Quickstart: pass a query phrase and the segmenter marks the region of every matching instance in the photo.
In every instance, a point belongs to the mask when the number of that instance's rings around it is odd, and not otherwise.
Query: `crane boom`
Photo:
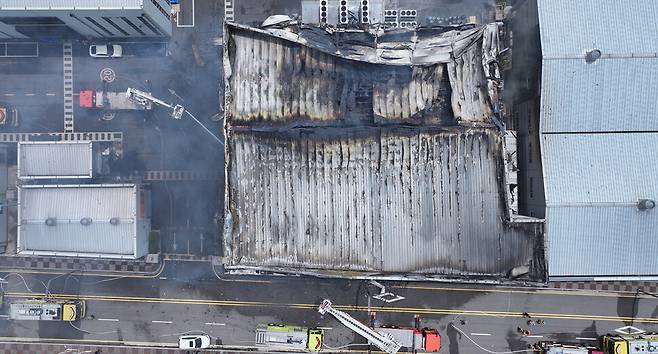
[[[370,342],[388,354],[396,354],[402,346],[388,334],[378,332],[358,321],[348,314],[339,310],[334,309],[331,305],[331,300],[325,299],[319,307],[318,312],[323,315],[329,313],[344,325],[358,334],[365,338]]]

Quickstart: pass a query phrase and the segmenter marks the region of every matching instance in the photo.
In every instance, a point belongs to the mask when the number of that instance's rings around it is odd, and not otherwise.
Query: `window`
[[[100,29],[108,35],[110,36],[114,36],[114,34],[107,29],[92,18],[90,17],[85,17],[86,20],[93,24],[98,28]]]
[[[63,24],[65,23],[56,17],[4,17],[0,18],[0,22],[11,25],[25,25],[29,24],[44,25]]]
[[[124,30],[120,27],[113,21],[110,18],[106,17],[102,17],[103,21],[104,20],[125,36],[129,36],[129,33]]]
[[[169,20],[170,18],[170,16],[168,12],[155,0],[151,0],[151,1],[156,8]]]
[[[145,36],[146,34],[134,24],[127,18],[125,17],[121,17],[122,20],[131,27],[137,32]]]
[[[162,35],[162,33],[150,23],[147,19],[142,16],[139,16],[138,19],[146,26],[155,34],[158,35]]]

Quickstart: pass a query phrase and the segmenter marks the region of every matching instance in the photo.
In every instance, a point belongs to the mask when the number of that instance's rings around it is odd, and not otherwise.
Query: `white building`
[[[0,0],[0,38],[9,39],[21,39],[30,38],[37,39],[58,37],[63,38],[85,37],[110,39],[132,37],[170,37],[172,32],[172,26],[170,17],[171,5],[165,0]]]
[[[148,237],[150,230],[149,194],[138,185],[130,184],[90,184],[88,185],[23,185],[18,188],[18,220],[17,253],[23,255],[37,255],[136,259],[148,254]]]

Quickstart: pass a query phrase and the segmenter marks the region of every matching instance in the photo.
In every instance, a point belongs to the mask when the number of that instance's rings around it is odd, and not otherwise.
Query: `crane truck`
[[[9,318],[13,320],[32,320],[55,321],[75,321],[84,317],[85,313],[85,302],[82,300],[53,300],[29,299],[14,302],[10,304]]]
[[[126,92],[114,92],[87,90],[81,90],[79,98],[79,104],[81,108],[96,109],[101,109],[110,111],[133,110],[153,110],[153,103],[147,100],[137,101],[129,97]]]

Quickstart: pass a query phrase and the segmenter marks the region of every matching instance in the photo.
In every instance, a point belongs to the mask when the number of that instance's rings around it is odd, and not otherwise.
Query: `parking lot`
[[[160,230],[162,252],[206,255],[215,253],[219,242],[215,216],[223,198],[219,195],[223,165],[223,146],[186,114],[181,120],[171,119],[171,109],[156,105],[152,111],[120,111],[109,119],[101,110],[79,107],[79,94],[81,90],[113,92],[125,92],[129,87],[144,91],[169,104],[180,104],[221,140],[220,83],[220,58],[221,48],[214,45],[216,37],[221,34],[221,21],[217,21],[223,11],[223,5],[212,2],[197,2],[195,6],[194,27],[174,27],[174,34],[169,41],[145,40],[128,40],[111,42],[122,46],[121,58],[95,58],[90,56],[89,45],[106,43],[79,39],[71,42],[72,59],[66,61],[62,42],[39,43],[37,50],[26,45],[0,46],[0,104],[17,110],[17,123],[0,126],[0,133],[37,133],[60,132],[65,130],[64,117],[66,93],[64,84],[66,69],[71,68],[72,80],[73,132],[123,132],[123,158],[113,166],[112,179],[126,181],[144,179],[153,191],[153,230]],[[180,174],[161,175],[156,171],[185,171]],[[102,72],[112,71],[110,80],[102,81]],[[64,62],[73,64],[65,67]]]

